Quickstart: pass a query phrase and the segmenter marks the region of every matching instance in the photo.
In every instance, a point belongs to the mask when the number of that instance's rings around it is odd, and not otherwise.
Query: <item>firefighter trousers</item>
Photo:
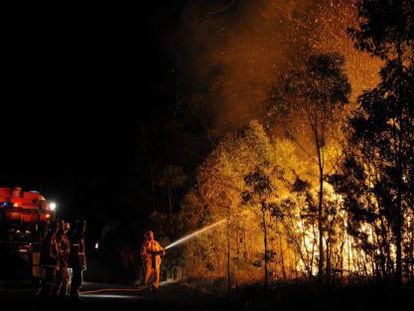
[[[44,276],[41,287],[39,292],[39,296],[40,298],[45,300],[49,300],[55,297],[56,287],[56,279],[58,271],[55,267],[43,267],[44,275]]]
[[[149,287],[151,280],[151,276],[152,278],[152,284],[153,288],[158,289],[160,281],[160,267],[161,261],[158,257],[154,260],[146,260],[144,263],[145,276],[144,277],[144,284]]]
[[[70,292],[70,297],[73,298],[79,298],[79,291],[82,283],[83,275],[83,270],[78,268],[72,268],[72,278]]]
[[[67,296],[68,291],[70,276],[68,267],[61,267],[57,274],[56,281],[56,297],[63,298]]]

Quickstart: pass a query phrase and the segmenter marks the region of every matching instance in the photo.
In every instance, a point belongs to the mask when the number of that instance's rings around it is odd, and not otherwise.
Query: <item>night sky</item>
[[[60,216],[67,217],[86,217],[90,219],[98,212],[114,209],[121,195],[127,195],[128,177],[136,159],[140,144],[140,129],[160,126],[168,107],[175,98],[174,83],[170,74],[170,64],[166,61],[159,43],[162,42],[164,23],[173,21],[175,10],[181,6],[180,1],[166,5],[152,1],[148,5],[136,7],[55,7],[51,13],[49,8],[10,8],[6,36],[3,40],[2,75],[2,142],[0,182],[2,187],[21,185],[25,190],[41,190],[47,198],[58,202]]]
[[[108,5],[74,7],[64,6],[48,7],[16,7],[3,10],[8,17],[4,31],[3,43],[1,124],[2,128],[2,165],[0,169],[0,187],[19,185],[28,190],[39,190],[49,199],[57,202],[60,216],[71,218],[84,217],[96,224],[97,231],[110,220],[133,217],[145,223],[155,204],[161,210],[166,207],[165,194],[151,186],[164,166],[173,165],[182,167],[188,178],[181,195],[192,186],[196,168],[207,156],[213,146],[205,137],[207,131],[217,142],[226,132],[242,127],[250,120],[260,118],[278,75],[293,62],[304,41],[322,50],[330,42],[320,35],[332,30],[331,16],[346,26],[350,15],[340,6],[333,8],[324,0],[295,3],[305,17],[307,31],[288,19],[283,10],[289,5],[284,2],[274,8],[267,1],[173,0],[167,1],[149,1],[132,6]],[[348,73],[354,87],[371,80],[377,70],[365,57],[362,63],[344,31],[339,49],[350,58]],[[176,108],[180,98],[190,101],[200,99],[205,112],[190,122]],[[208,131],[199,127],[203,122],[208,123]],[[177,211],[180,198],[178,194],[175,199]]]

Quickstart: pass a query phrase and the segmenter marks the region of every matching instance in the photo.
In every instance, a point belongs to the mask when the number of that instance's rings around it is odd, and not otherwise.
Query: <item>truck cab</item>
[[[0,269],[1,276],[10,277],[22,277],[41,278],[41,272],[39,264],[40,254],[40,248],[50,223],[55,217],[55,212],[47,200],[37,191],[24,191],[19,187],[11,188],[0,188],[0,255],[4,264]]]

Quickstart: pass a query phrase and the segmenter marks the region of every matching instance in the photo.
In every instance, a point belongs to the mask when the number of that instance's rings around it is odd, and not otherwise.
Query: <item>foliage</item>
[[[310,55],[303,68],[296,69],[289,73],[277,91],[277,99],[270,107],[278,120],[283,119],[284,115],[288,117],[285,128],[285,135],[296,143],[307,156],[317,164],[315,172],[318,177],[319,185],[317,212],[317,229],[319,237],[319,246],[318,272],[320,279],[325,272],[329,282],[331,258],[327,256],[325,261],[324,239],[330,241],[330,232],[325,232],[327,227],[326,221],[328,211],[324,203],[324,185],[327,169],[326,158],[335,153],[329,151],[331,136],[343,115],[341,112],[346,104],[351,91],[351,87],[343,69],[345,62],[344,58],[336,53]],[[301,117],[301,125],[296,125]],[[328,243],[325,250],[329,251]],[[326,271],[323,270],[326,265]]]
[[[394,255],[392,249],[387,245],[380,253],[381,258],[385,257],[380,264],[382,277],[386,277],[393,273],[399,274],[398,279],[402,278],[402,239],[412,215],[412,190],[413,186],[412,171],[413,164],[412,152],[414,145],[413,135],[414,129],[412,103],[414,99],[412,88],[414,82],[411,70],[404,70],[394,61],[390,61],[381,72],[382,81],[377,88],[363,94],[359,100],[361,105],[359,113],[351,120],[352,127],[354,131],[351,142],[359,154],[363,165],[359,170],[363,173],[355,176],[357,183],[369,179],[369,185],[363,188],[369,193],[363,195],[371,197],[371,201],[375,202],[378,217],[383,225],[373,226],[379,234],[383,236],[382,241],[395,245],[397,254]],[[413,257],[408,252],[406,256]],[[400,268],[394,268],[395,263]]]
[[[269,283],[277,279],[288,279],[302,277],[311,278],[317,270],[316,265],[319,254],[317,247],[317,217],[318,181],[311,173],[313,169],[301,158],[296,146],[291,140],[281,138],[271,139],[258,122],[254,121],[247,127],[227,135],[199,169],[196,187],[187,194],[182,202],[179,223],[183,225],[179,230],[190,232],[224,218],[228,219],[227,225],[215,229],[186,244],[184,252],[186,276],[191,279],[203,278],[216,279],[225,279],[228,272],[227,260],[229,240],[231,286],[235,286],[263,279],[263,269],[268,265],[267,277]],[[328,245],[327,251],[333,267],[338,270],[343,268],[345,250],[342,237],[346,234],[344,227],[345,217],[342,207],[342,200],[326,182],[325,188],[324,203],[326,210],[323,221]]]
[[[158,184],[167,190],[170,221],[171,226],[173,222],[172,220],[173,216],[174,192],[178,188],[183,186],[187,178],[182,168],[172,165],[167,165],[163,170],[159,178]]]
[[[412,2],[408,1],[386,1],[362,0],[355,3],[359,13],[358,27],[348,30],[357,48],[379,57],[386,63],[380,73],[380,82],[377,87],[362,94],[358,101],[359,109],[350,115],[347,105],[351,90],[345,70],[345,58],[337,53],[311,54],[303,64],[298,63],[283,78],[273,92],[272,101],[268,104],[267,117],[260,121],[252,121],[246,126],[225,135],[197,170],[194,186],[188,191],[181,203],[181,209],[177,219],[178,231],[190,232],[225,218],[226,224],[216,228],[185,245],[183,253],[186,276],[193,279],[202,278],[220,280],[230,287],[262,280],[264,271],[265,286],[278,279],[311,278],[315,275],[325,276],[328,282],[338,277],[369,276],[387,277],[393,274],[401,275],[403,268],[406,276],[414,274],[413,213],[413,96]]]

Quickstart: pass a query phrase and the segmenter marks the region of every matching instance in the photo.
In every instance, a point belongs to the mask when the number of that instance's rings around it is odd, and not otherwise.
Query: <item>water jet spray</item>
[[[221,224],[227,220],[225,219],[223,219],[219,221],[201,229],[194,232],[190,234],[179,239],[165,247],[165,250],[174,247],[187,241],[197,236],[202,233],[211,229]]]

